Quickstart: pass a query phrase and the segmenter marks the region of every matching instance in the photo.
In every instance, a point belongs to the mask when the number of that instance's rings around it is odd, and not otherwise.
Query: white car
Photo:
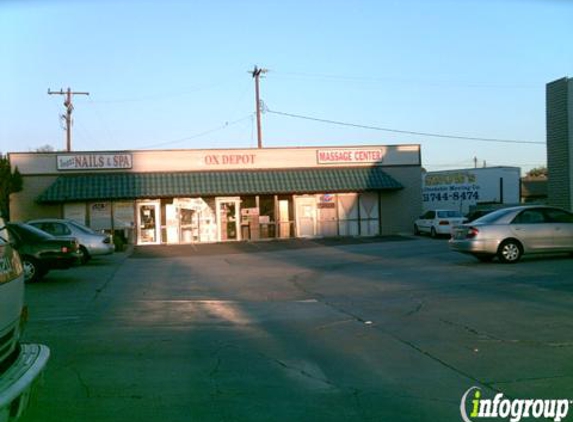
[[[453,210],[432,210],[427,212],[414,222],[414,233],[417,234],[425,233],[430,234],[431,237],[436,237],[440,235],[445,235],[450,236],[454,226],[464,223],[466,219],[459,211]]]

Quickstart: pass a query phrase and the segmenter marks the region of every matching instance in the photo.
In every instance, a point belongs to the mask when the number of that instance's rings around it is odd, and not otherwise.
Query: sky
[[[253,71],[254,65],[267,70],[260,81],[263,147],[421,144],[423,166],[429,170],[445,170],[478,166],[520,166],[523,172],[546,164],[545,85],[564,76],[573,77],[573,1],[567,0],[291,0],[136,1],[132,0],[0,0],[0,153],[34,151],[47,145],[57,150],[65,150],[65,133],[60,115],[64,113],[64,97],[47,93],[69,88],[90,94],[74,96],[72,147],[73,151],[105,151],[158,149],[256,148],[257,144]]]

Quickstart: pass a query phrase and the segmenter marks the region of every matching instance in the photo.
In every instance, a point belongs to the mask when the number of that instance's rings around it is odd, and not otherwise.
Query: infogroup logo
[[[475,422],[482,418],[500,418],[505,419],[509,418],[509,422],[518,422],[523,418],[551,419],[556,422],[563,420],[568,414],[570,405],[573,401],[566,399],[512,399],[504,398],[504,393],[497,393],[493,399],[488,399],[482,398],[482,393],[479,387],[473,386],[466,391],[462,397],[460,405],[460,412],[464,422]]]

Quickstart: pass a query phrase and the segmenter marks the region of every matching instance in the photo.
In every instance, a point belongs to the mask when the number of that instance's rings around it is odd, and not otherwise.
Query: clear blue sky
[[[270,70],[261,81],[261,97],[270,110],[375,127],[461,136],[545,142],[545,83],[573,74],[573,0],[419,0],[241,1],[1,0],[0,7],[0,152],[29,151],[47,145],[63,150],[65,137],[58,115],[64,112],[63,97],[47,95],[47,90],[71,89],[90,92],[90,97],[75,96],[73,150],[104,150],[256,147],[254,119],[254,83],[248,72],[255,65]],[[447,139],[347,127],[265,113],[263,117],[263,144],[270,147],[291,146],[421,143],[423,166],[432,170],[473,166],[473,157],[490,165],[517,165],[525,169],[546,164],[545,145],[500,143]]]

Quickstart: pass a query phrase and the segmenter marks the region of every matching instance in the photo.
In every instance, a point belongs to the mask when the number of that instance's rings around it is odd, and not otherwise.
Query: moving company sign
[[[106,169],[127,169],[132,168],[132,158],[131,154],[73,154],[69,155],[57,155],[57,170],[83,170]]]

